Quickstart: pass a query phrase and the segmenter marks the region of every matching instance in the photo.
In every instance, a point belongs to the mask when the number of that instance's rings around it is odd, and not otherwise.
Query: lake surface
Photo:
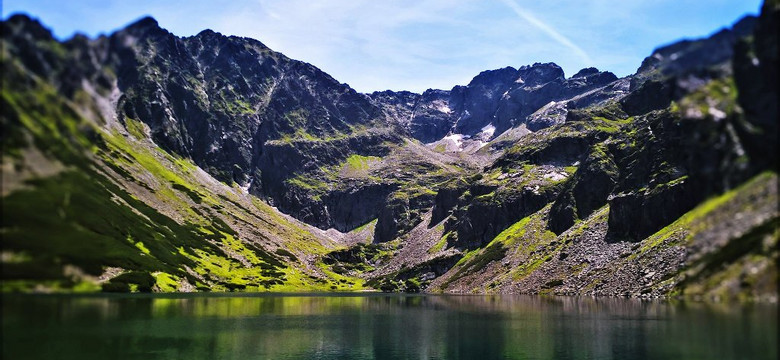
[[[586,298],[514,296],[465,296],[384,294],[296,295],[192,295],[114,295],[110,296],[2,295],[2,359],[397,359],[777,359],[777,306],[738,306],[722,304],[680,303],[603,298]]]

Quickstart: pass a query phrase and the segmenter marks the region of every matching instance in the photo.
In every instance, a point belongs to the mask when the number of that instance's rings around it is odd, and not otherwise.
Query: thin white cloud
[[[471,24],[464,16],[474,7],[465,2],[453,7],[449,0],[407,0],[395,2],[351,1],[324,2],[305,0],[289,0],[283,1],[256,0],[239,10],[222,14],[211,19],[222,32],[256,38],[275,50],[291,57],[314,64],[341,81],[346,82],[360,91],[382,90],[386,88],[422,91],[429,87],[452,88],[450,73],[470,78],[483,69],[464,69],[450,65],[453,58],[466,54],[473,47],[462,43],[462,38],[445,36],[456,31],[467,32],[459,29]],[[451,32],[442,33],[444,27]]]
[[[701,36],[733,21],[738,14],[757,9],[761,0],[714,0],[707,2],[668,0],[645,1],[639,0],[547,0],[543,2],[462,0],[400,0],[388,1],[354,0],[238,0],[227,2],[172,0],[161,1],[139,0],[132,2],[117,0],[102,0],[100,7],[88,6],[79,2],[57,2],[53,0],[1,0],[3,17],[18,10],[36,15],[63,40],[77,30],[92,35],[107,33],[144,15],[153,15],[164,28],[179,36],[192,36],[207,28],[226,34],[255,38],[290,57],[312,63],[341,81],[346,82],[361,92],[385,89],[423,91],[428,87],[449,89],[456,84],[465,84],[482,70],[552,61],[570,73],[587,66],[613,71],[620,76],[633,73],[642,60],[657,46],[683,36]]]
[[[554,40],[560,44],[570,49],[576,54],[587,64],[592,64],[592,61],[589,55],[581,48],[575,44],[566,37],[545,23],[538,19],[529,12],[522,8],[513,0],[501,0],[505,5],[511,9],[521,18],[544,32]]]

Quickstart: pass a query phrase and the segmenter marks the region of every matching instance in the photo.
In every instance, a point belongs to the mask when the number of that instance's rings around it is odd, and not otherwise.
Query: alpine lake
[[[778,316],[776,304],[754,305],[609,298],[488,295],[432,295],[362,293],[356,294],[151,294],[103,295],[24,295],[4,294],[2,298],[2,359],[403,359],[776,359],[778,355]]]

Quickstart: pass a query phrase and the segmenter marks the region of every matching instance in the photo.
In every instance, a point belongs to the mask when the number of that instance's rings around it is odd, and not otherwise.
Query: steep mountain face
[[[397,144],[402,140],[387,126],[381,111],[364,96],[310,65],[289,59],[254,40],[223,36],[208,30],[189,38],[179,38],[160,28],[154,19],[146,18],[108,37],[91,41],[79,37],[66,43],[66,47],[83,55],[67,64],[50,64],[46,59],[32,68],[40,68],[39,75],[54,79],[68,77],[55,83],[67,97],[89,77],[98,77],[108,93],[117,94],[118,98],[104,100],[117,103],[103,116],[124,123],[127,118],[141,121],[149,127],[151,138],[164,149],[189,158],[219,180],[249,188],[249,192],[267,197],[284,210],[324,228],[344,223],[341,227],[356,226],[369,219],[359,219],[357,224],[327,212],[327,201],[312,201],[313,195],[303,194],[286,183],[297,176],[343,162],[349,154],[382,155],[388,153],[386,144]],[[9,35],[16,48],[35,48],[23,42],[51,41],[51,36],[39,26],[20,16],[8,20]],[[41,34],[42,38],[24,39],[22,34]]]
[[[115,291],[276,290],[346,288],[360,287],[361,283],[332,276],[307,264],[306,257],[340,247],[340,242],[280,214],[268,205],[251,198],[241,191],[218,182],[189,161],[162,151],[145,136],[146,129],[141,122],[127,121],[128,128],[107,128],[90,121],[81,111],[96,111],[99,104],[89,101],[84,92],[77,92],[78,103],[65,98],[49,84],[20,67],[18,61],[3,61],[3,167],[2,270],[4,290],[76,291]]]
[[[591,96],[586,100],[581,99],[595,90],[600,90],[618,79],[611,72],[601,72],[594,68],[583,69],[569,79],[565,78],[562,68],[552,63],[537,64],[516,69],[509,67],[480,73],[466,86],[457,86],[449,91],[429,90],[420,95],[408,93],[376,92],[369,96],[381,105],[390,118],[398,119],[400,125],[408,131],[412,137],[425,143],[434,142],[452,134],[488,141],[509,129],[524,124],[532,131],[563,123],[568,108],[586,107],[596,101],[606,100],[610,96],[599,98]],[[557,106],[557,116],[529,116],[548,104]],[[579,101],[572,101],[576,96]]]
[[[207,30],[189,38],[176,37],[147,17],[109,36],[91,40],[81,35],[60,43],[37,21],[20,14],[3,21],[3,212],[3,253],[5,288],[91,289],[99,282],[104,290],[212,290],[358,289],[364,286],[389,291],[505,292],[649,296],[700,295],[766,299],[777,291],[777,142],[776,35],[778,5],[765,4],[760,18],[748,17],[706,39],[688,40],[660,48],[643,61],[636,74],[623,78],[588,67],[568,78],[552,63],[484,71],[465,86],[417,93],[386,91],[362,95],[309,64],[287,58],[252,39],[229,37]],[[54,240],[48,229],[57,229],[65,235]],[[88,208],[99,210],[94,215],[82,216]]]
[[[180,39],[162,30],[147,18],[112,36],[112,42],[119,44],[117,52],[128,52],[127,59],[117,64],[119,89],[127,95],[121,106],[125,116],[138,119],[150,126],[153,138],[164,148],[190,158],[218,179],[248,187],[250,192],[270,199],[282,209],[320,227],[354,228],[371,218],[352,218],[350,213],[329,212],[328,208],[343,208],[343,198],[316,200],[317,194],[308,194],[306,189],[297,189],[288,183],[295,178],[316,171],[324,166],[340,164],[353,152],[368,156],[382,156],[388,152],[386,144],[400,143],[400,138],[384,125],[382,114],[368,99],[309,64],[291,60],[270,50],[257,41],[223,36],[207,30],[192,38]]]

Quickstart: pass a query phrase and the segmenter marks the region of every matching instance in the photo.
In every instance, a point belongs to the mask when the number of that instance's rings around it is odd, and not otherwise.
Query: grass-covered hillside
[[[111,121],[95,116],[97,104],[85,93],[70,100],[58,93],[53,86],[27,71],[18,60],[4,57],[2,100],[3,114],[2,285],[4,291],[303,291],[356,290],[363,288],[364,280],[333,273],[313,261],[317,256],[341,247],[339,240],[285,215],[233,184],[221,183],[188,160],[160,149],[148,138],[149,126],[130,118]]]

